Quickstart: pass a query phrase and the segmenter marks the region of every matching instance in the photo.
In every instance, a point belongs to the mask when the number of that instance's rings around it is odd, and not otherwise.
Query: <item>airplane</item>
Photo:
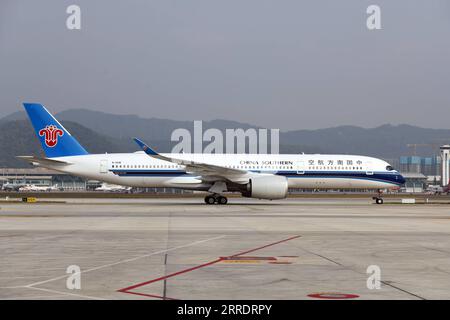
[[[7,183],[2,186],[2,190],[7,191],[18,191],[20,188],[25,186],[26,184],[21,183],[19,184]]]
[[[444,193],[448,195],[450,194],[450,179],[448,183],[445,187],[443,187],[442,193]]]
[[[129,192],[131,189],[131,187],[127,187],[119,185],[116,185],[104,183],[99,187],[95,188],[95,191],[112,192]]]
[[[49,191],[56,191],[59,189],[55,186],[38,186],[31,184],[27,184],[29,185],[25,185],[19,188],[18,191],[23,192],[38,191],[36,192]]]
[[[450,193],[450,179],[446,186],[430,186],[428,187],[429,191],[431,194],[435,194],[439,195],[444,194],[449,195]]]
[[[46,157],[24,156],[17,157],[36,165],[72,175],[130,187],[166,187],[210,192],[203,200],[208,204],[227,204],[226,192],[237,192],[246,197],[262,199],[282,199],[287,197],[289,188],[312,189],[366,189],[377,190],[377,196],[373,198],[377,204],[383,204],[381,189],[398,189],[405,181],[404,177],[388,163],[383,160],[371,157],[354,155],[293,154],[181,154],[159,153],[137,138],[133,138],[141,150],[134,153],[119,153],[89,154],[67,130],[43,105],[36,103],[24,103],[24,107],[29,117],[44,151]]]

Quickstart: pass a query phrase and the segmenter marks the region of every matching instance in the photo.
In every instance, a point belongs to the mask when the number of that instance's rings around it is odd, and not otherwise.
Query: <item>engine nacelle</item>
[[[265,199],[281,199],[286,198],[288,190],[288,182],[286,177],[278,176],[263,176],[259,177],[253,177],[247,185],[247,190],[241,194],[246,197]]]

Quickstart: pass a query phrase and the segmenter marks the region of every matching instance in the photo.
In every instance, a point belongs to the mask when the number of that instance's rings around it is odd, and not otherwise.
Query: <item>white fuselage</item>
[[[252,176],[271,175],[286,176],[290,188],[315,189],[373,189],[396,188],[404,182],[403,177],[386,162],[376,158],[352,155],[288,154],[283,155],[261,154],[161,154],[171,157],[186,160],[190,160],[235,169],[244,170],[248,172],[240,178],[242,183],[246,183]],[[137,187],[170,187],[197,190],[208,190],[211,185],[206,178],[186,171],[184,166],[150,157],[142,151],[137,153],[99,154],[52,158],[72,163],[68,165],[46,166],[52,169],[75,175],[98,180],[113,184]]]

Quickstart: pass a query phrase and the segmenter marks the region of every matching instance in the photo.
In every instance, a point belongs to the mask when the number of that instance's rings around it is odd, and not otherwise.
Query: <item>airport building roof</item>
[[[26,175],[26,178],[29,179],[34,179],[47,180],[51,180],[52,178],[52,176],[42,175],[36,176],[30,175]],[[11,179],[16,179],[22,177],[19,175],[4,175],[6,176],[1,176],[0,178],[5,181]]]
[[[36,167],[32,168],[0,168],[0,176],[22,175],[28,175],[56,175],[65,174],[60,172],[44,168]]]
[[[401,175],[406,179],[425,179],[426,181],[427,177],[424,174],[415,172],[401,172]]]

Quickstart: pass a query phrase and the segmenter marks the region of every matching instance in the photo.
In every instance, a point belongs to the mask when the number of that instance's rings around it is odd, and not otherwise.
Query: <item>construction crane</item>
[[[418,155],[417,154],[417,147],[433,147],[431,148],[435,149],[437,144],[419,143],[415,143],[413,144],[409,144],[405,145],[409,148],[412,148],[413,151],[412,154],[414,156]]]
[[[413,156],[416,156],[417,154],[417,147],[430,147],[434,150],[433,151],[439,150],[439,148],[442,144],[443,143],[439,143],[435,142],[437,143],[419,143],[407,144],[406,146],[413,149]],[[439,140],[446,141],[450,140],[450,139],[445,138],[447,139],[442,138],[444,139],[437,139]]]

